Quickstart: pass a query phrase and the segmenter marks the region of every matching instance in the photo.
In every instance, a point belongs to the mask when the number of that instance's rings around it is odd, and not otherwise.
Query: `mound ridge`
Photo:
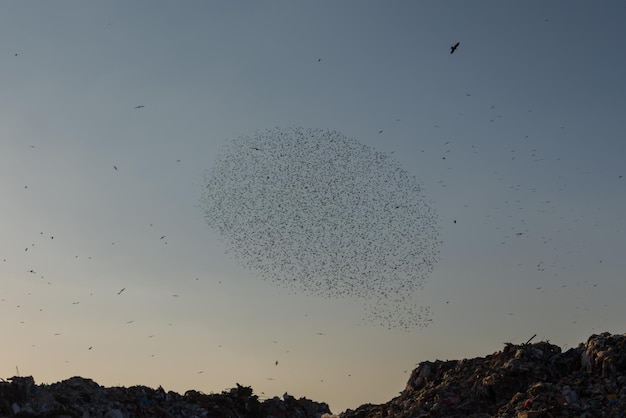
[[[424,361],[412,372],[405,388],[397,397],[382,405],[366,404],[339,414],[341,418],[489,417],[537,418],[574,417],[584,418],[603,417],[623,417],[626,410],[626,335],[604,333],[591,335],[586,342],[564,352],[557,346],[545,341],[521,344],[506,343],[502,350],[486,356],[471,359]],[[206,394],[193,390],[181,394],[141,386],[104,388],[89,378],[75,377],[57,383],[36,385],[32,377],[14,377],[0,381],[0,417],[101,418],[161,417],[280,418],[334,418],[326,403],[288,395],[260,401],[251,388],[239,385],[220,394]]]
[[[624,417],[626,409],[626,335],[615,335],[605,333],[589,337],[587,342],[563,352],[561,348],[546,341],[517,345],[506,343],[503,350],[484,357],[449,361],[422,362],[412,373],[405,389],[399,396],[382,405],[363,405],[353,411],[348,410],[342,414],[341,418],[416,417],[504,417],[526,418],[555,417]]]

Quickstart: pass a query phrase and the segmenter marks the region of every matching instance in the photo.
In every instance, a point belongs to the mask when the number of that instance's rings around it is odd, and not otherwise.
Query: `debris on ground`
[[[177,418],[181,417],[194,418],[320,418],[331,415],[328,405],[303,398],[297,399],[285,393],[282,399],[277,397],[260,402],[251,387],[245,387],[238,384],[236,388],[217,394],[205,394],[191,389],[182,395],[171,391],[167,392],[161,387],[154,389],[142,386],[104,388],[92,380],[80,377],[73,377],[60,383],[36,385],[32,377],[13,377],[0,382],[0,417],[83,418]]]
[[[15,377],[0,380],[0,417],[81,418],[180,418],[424,418],[428,417],[509,418],[548,418],[575,417],[579,418],[626,417],[626,335],[601,334],[590,336],[587,342],[563,352],[561,348],[546,341],[531,343],[532,338],[520,345],[506,343],[502,351],[474,359],[424,361],[412,372],[405,389],[397,397],[382,405],[366,404],[333,416],[327,404],[303,398],[297,399],[289,394],[260,401],[251,388],[239,385],[220,394],[206,394],[192,389],[181,395],[174,392],[140,386],[106,388],[89,379],[76,377],[56,383],[36,385],[33,377]]]
[[[460,417],[545,418],[568,417],[588,418],[603,417],[626,417],[626,335],[615,335],[604,333],[591,336],[585,343],[564,352],[559,347],[548,342],[528,343],[517,345],[506,343],[502,351],[480,358],[446,361],[422,362],[412,373],[405,389],[399,396],[382,405],[363,405],[354,410],[348,410],[341,414],[341,418],[381,418]]]

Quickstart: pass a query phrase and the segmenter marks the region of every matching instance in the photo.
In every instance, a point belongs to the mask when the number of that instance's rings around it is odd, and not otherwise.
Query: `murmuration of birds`
[[[432,320],[431,309],[418,303],[419,293],[439,258],[440,238],[438,217],[433,204],[425,198],[422,185],[386,153],[377,151],[335,131],[294,127],[278,127],[229,140],[218,155],[215,163],[205,174],[202,202],[205,220],[219,235],[226,248],[242,265],[260,277],[290,292],[329,298],[348,298],[362,302],[364,309],[363,319],[369,324],[409,331],[427,326]]]

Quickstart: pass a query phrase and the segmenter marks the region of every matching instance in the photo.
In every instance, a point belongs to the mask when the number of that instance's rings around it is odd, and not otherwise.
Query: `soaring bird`
[[[143,105],[138,105],[137,107],[136,105],[134,109],[140,109],[146,107]]]
[[[453,54],[460,44],[460,42],[457,42],[455,45],[451,46],[451,49],[450,54]]]

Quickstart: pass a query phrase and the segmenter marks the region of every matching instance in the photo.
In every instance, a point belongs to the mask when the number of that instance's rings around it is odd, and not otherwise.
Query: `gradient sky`
[[[190,389],[216,393],[239,384],[250,385],[262,398],[288,393],[329,403],[334,413],[366,403],[385,403],[404,388],[409,372],[421,361],[482,356],[501,349],[504,342],[523,343],[532,336],[569,348],[600,331],[622,333],[626,307],[626,163],[626,93],[624,53],[626,2],[521,2],[217,1],[149,1],[25,1],[0,3],[0,281],[1,376],[33,375],[37,383],[52,383],[78,374],[108,386],[141,384],[181,392]],[[417,301],[431,308],[433,321],[427,328],[408,332],[366,324],[358,300],[293,295],[263,280],[226,254],[219,238],[203,219],[201,196],[204,176],[227,140],[277,126],[297,126],[334,130],[392,156],[421,183],[441,218],[441,257]],[[449,47],[458,41],[460,46],[452,56]]]

